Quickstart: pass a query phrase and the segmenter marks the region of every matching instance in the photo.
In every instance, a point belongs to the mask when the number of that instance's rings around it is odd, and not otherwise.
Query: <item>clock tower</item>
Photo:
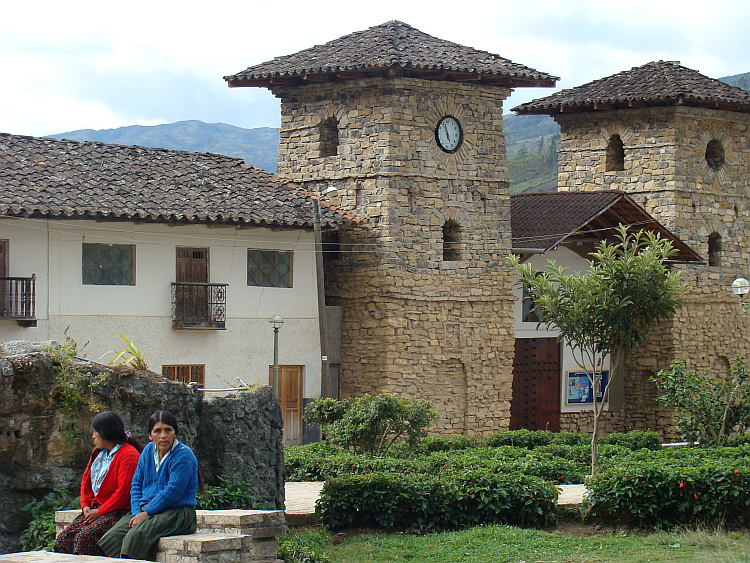
[[[340,385],[342,398],[388,391],[400,396],[427,399],[440,415],[437,426],[444,434],[485,435],[508,427],[514,349],[512,277],[505,261],[510,249],[510,220],[505,137],[502,130],[502,104],[514,86],[554,86],[556,78],[492,54],[432,37],[406,24],[393,21],[225,77],[230,86],[257,86],[269,88],[283,102],[277,175],[315,194],[333,185],[338,191],[331,204],[356,220],[339,231],[335,251],[325,253],[325,303],[343,308]]]

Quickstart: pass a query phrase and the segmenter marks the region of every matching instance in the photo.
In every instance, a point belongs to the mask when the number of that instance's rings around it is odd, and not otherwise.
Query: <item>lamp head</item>
[[[743,296],[750,291],[750,282],[746,279],[741,277],[734,280],[732,284],[732,290],[735,295]]]
[[[279,315],[273,315],[269,320],[269,321],[274,329],[279,329],[284,323],[284,322],[283,318]]]
[[[329,196],[336,196],[338,191],[336,187],[332,185],[330,185],[322,191],[320,195],[321,200],[322,199]]]

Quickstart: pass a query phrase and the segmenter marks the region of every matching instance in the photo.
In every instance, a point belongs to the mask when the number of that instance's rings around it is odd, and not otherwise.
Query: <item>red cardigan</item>
[[[101,484],[97,495],[94,495],[91,483],[91,466],[92,460],[90,460],[82,479],[81,488],[81,507],[91,506],[95,500],[100,504],[98,511],[102,515],[115,510],[130,509],[130,490],[132,480],[140,455],[136,448],[125,441],[115,455]]]

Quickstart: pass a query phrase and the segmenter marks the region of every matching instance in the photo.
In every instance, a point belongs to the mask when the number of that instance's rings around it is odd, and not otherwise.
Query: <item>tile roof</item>
[[[632,225],[634,230],[644,229],[658,232],[661,236],[670,240],[678,252],[671,260],[676,261],[704,261],[701,257],[658,222],[623,192],[615,190],[601,191],[541,193],[526,193],[511,195],[511,215],[512,251],[520,254],[527,253],[546,252],[565,242],[574,242],[576,238],[603,239],[611,237],[619,224]]]
[[[322,45],[318,45],[291,55],[279,57],[224,78],[231,86],[252,86],[271,87],[277,84],[301,84],[308,80],[330,81],[367,76],[410,76],[447,81],[471,78],[476,82],[509,86],[553,86],[558,78],[513,62],[500,56],[433,37],[399,21],[393,21],[350,34]]]
[[[132,146],[31,137],[0,133],[0,216],[31,216],[167,222],[250,224],[260,226],[313,228],[314,199],[295,186],[279,180],[272,174],[244,163],[241,159],[211,154]],[[323,206],[322,225],[331,227],[346,221],[345,217]]]
[[[613,109],[667,105],[687,105],[745,112],[750,112],[750,92],[727,84],[680,65],[678,62],[660,61],[648,63],[571,89],[566,89],[546,97],[522,104],[512,109],[519,114],[555,114],[567,111],[590,111],[598,109]]]

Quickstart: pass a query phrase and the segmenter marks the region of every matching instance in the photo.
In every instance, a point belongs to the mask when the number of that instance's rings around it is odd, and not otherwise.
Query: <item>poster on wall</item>
[[[568,404],[574,404],[589,403],[593,402],[592,386],[585,372],[568,372],[567,401]],[[601,372],[600,387],[597,391],[597,401],[601,402],[603,395],[603,391],[606,387],[609,375],[608,371]]]

